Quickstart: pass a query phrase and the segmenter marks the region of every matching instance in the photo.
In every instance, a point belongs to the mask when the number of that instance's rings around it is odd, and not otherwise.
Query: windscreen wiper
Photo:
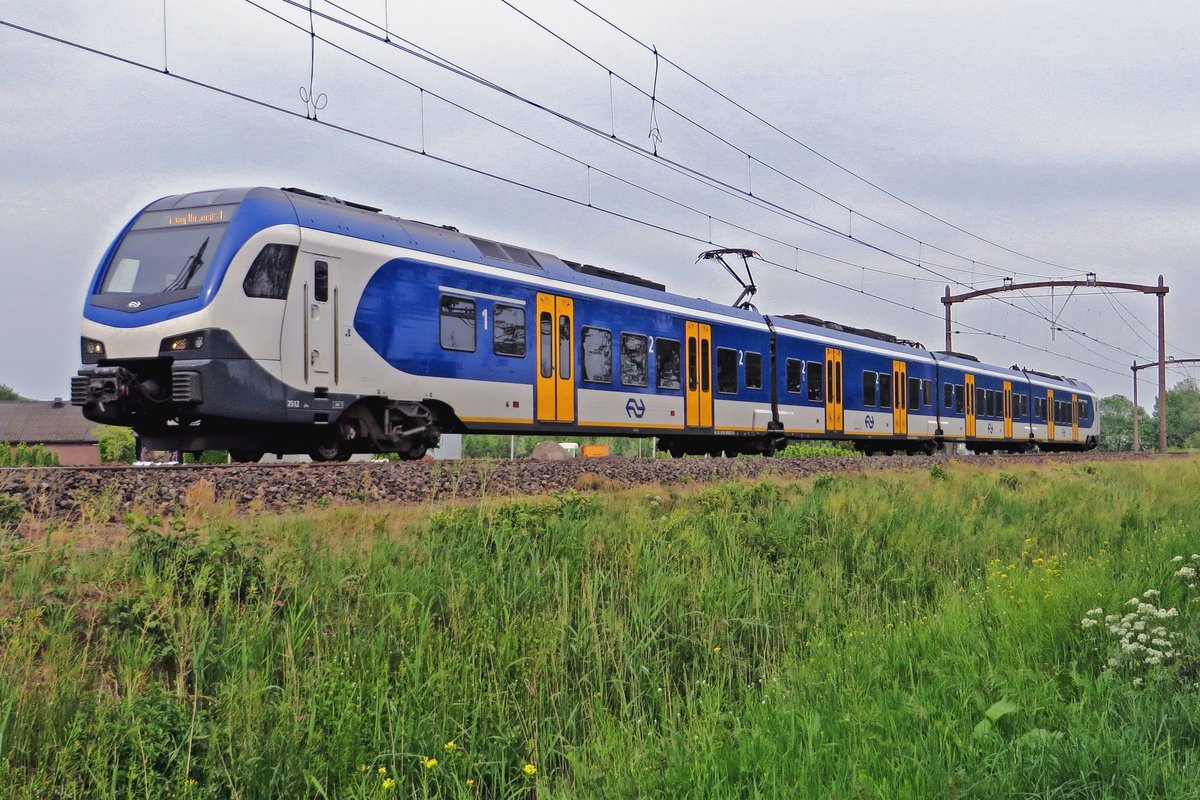
[[[178,276],[162,291],[167,292],[180,290],[186,288],[203,263],[203,255],[211,237],[206,237],[198,249],[196,253],[189,258],[179,276]]]

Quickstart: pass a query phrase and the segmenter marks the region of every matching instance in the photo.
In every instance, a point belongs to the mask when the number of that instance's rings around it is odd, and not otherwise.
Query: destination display
[[[132,230],[190,227],[202,225],[223,224],[230,222],[238,206],[237,203],[186,209],[173,209],[144,212],[133,224]]]

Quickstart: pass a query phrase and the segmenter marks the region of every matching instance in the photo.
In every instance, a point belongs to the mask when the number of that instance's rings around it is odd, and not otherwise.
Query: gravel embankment
[[[321,464],[291,464],[199,467],[123,468],[20,468],[0,470],[0,492],[19,496],[29,513],[41,519],[72,519],[82,514],[116,519],[131,508],[166,514],[207,496],[249,512],[295,510],[321,503],[418,503],[433,500],[519,494],[544,494],[568,488],[611,489],[641,485],[668,486],[770,475],[804,477],[829,472],[856,472],[895,469],[924,469],[934,463],[960,462],[986,467],[1011,467],[1044,463],[1143,459],[1155,456],[1093,452],[1089,453],[972,457],[889,456],[862,458],[755,458],[658,460],[617,458],[577,459],[554,462],[510,461],[471,461]]]

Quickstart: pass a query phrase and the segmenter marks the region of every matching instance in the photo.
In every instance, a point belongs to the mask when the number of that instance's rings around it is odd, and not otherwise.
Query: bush
[[[11,494],[0,493],[0,532],[13,529],[18,525],[24,514],[24,506],[21,499]]]
[[[94,429],[98,439],[101,460],[105,462],[132,463],[136,457],[136,442],[132,429],[121,427],[102,425]]]
[[[23,466],[59,466],[59,459],[56,453],[40,444],[28,445],[23,443],[14,447],[4,443],[0,443],[0,467]]]

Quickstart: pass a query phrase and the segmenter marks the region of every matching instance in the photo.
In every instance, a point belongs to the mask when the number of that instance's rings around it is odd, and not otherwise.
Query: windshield
[[[230,205],[143,213],[135,222],[120,244],[106,272],[98,294],[125,294],[148,295],[180,292],[197,293],[204,280],[220,240],[237,206]]]

